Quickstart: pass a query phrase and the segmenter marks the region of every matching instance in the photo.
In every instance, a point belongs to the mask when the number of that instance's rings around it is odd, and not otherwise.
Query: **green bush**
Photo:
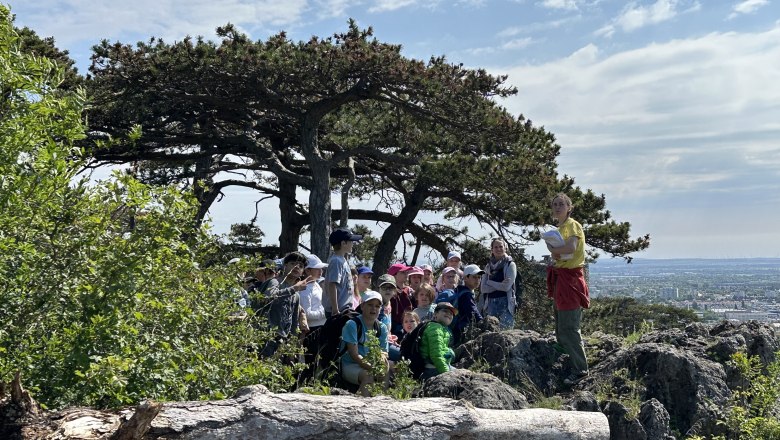
[[[234,301],[238,284],[235,270],[222,266],[204,267],[216,248],[206,230],[193,226],[195,205],[191,196],[176,188],[149,187],[117,172],[109,181],[92,184],[77,175],[83,166],[76,143],[87,130],[81,117],[86,98],[81,90],[64,92],[57,88],[63,76],[62,69],[49,60],[21,53],[9,9],[0,7],[0,219],[0,380],[7,381],[19,370],[26,385],[40,402],[49,406],[83,405],[110,407],[135,403],[143,399],[176,400],[224,397],[245,384],[262,383],[277,391],[291,387],[296,369],[277,360],[261,361],[255,354],[268,337],[251,323],[256,317],[241,314]]]
[[[733,393],[726,411],[726,418],[722,421],[737,438],[742,440],[775,439],[780,439],[780,421],[777,417],[780,400],[780,360],[773,362],[764,369],[758,356],[748,356],[743,353],[734,353],[729,364],[738,371],[743,382]],[[780,351],[775,356],[780,359]]]

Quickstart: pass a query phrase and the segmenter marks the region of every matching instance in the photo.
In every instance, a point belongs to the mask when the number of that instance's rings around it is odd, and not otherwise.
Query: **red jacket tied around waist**
[[[574,310],[581,307],[586,309],[590,306],[589,290],[584,277],[584,273],[582,267],[572,269],[547,266],[547,285],[548,297],[553,298],[555,302],[556,309],[564,311],[569,310]]]

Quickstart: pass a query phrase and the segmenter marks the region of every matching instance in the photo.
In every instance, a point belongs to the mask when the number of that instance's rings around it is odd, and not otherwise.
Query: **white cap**
[[[372,290],[368,290],[362,294],[361,297],[363,303],[373,299],[379,300],[380,304],[384,301],[383,300],[382,296],[377,292]]]
[[[480,275],[485,273],[485,271],[481,269],[475,264],[471,264],[466,266],[463,270],[464,276],[471,275]]]
[[[307,262],[306,269],[320,269],[328,267],[328,264],[321,261],[318,256],[314,255],[311,255],[307,257]]]
[[[457,258],[460,260],[461,260],[461,256],[460,252],[456,251],[450,251],[447,256],[447,260],[449,260],[453,258]]]

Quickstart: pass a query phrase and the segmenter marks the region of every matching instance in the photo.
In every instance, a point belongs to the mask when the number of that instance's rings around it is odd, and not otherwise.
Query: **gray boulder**
[[[607,417],[610,430],[610,440],[647,440],[648,438],[641,424],[636,416],[633,417],[629,415],[629,411],[624,405],[619,402],[610,400],[604,402],[601,410]]]
[[[577,388],[597,392],[605,386],[615,391],[616,396],[621,394],[620,383],[614,372],[621,370],[626,372],[630,380],[640,381],[643,388],[638,398],[642,400],[656,399],[663,404],[670,416],[670,424],[680,432],[686,432],[696,424],[699,433],[705,435],[720,431],[716,424],[718,415],[716,408],[721,407],[726,403],[731,393],[726,384],[726,375],[723,366],[686,350],[658,343],[640,343],[634,346],[616,353],[614,357],[603,362],[591,370],[591,374],[578,384]]]
[[[754,321],[743,322],[737,325],[725,321],[711,329],[710,334],[721,339],[728,338],[734,338],[738,341],[744,340],[745,345],[737,350],[746,352],[750,356],[758,356],[764,365],[766,365],[776,360],[775,354],[780,348],[780,341],[776,330],[769,325]]]
[[[542,337],[537,332],[520,330],[511,330],[495,333],[485,333],[457,348],[456,353],[458,360],[455,366],[489,373],[516,387],[545,395],[554,395],[561,378],[570,373],[568,363],[564,365],[563,361],[566,357],[553,348],[554,339]]]
[[[644,430],[648,440],[675,440],[670,427],[670,417],[664,406],[657,400],[653,398],[642,403],[638,419]]]
[[[563,409],[567,410],[591,412],[596,412],[601,411],[597,399],[593,393],[586,391],[575,391],[566,403],[564,404]]]
[[[663,405],[655,399],[651,399],[642,403],[638,413],[630,414],[629,410],[622,403],[615,401],[605,401],[601,410],[607,417],[610,427],[610,440],[674,440],[669,424],[670,418]]]
[[[526,397],[513,388],[492,375],[484,373],[477,373],[463,369],[457,369],[434,377],[425,381],[420,394],[424,397],[446,397],[458,400],[464,400],[468,401],[477,408],[506,410],[524,409],[529,407]]]
[[[706,337],[700,335],[696,332],[692,334],[683,329],[666,329],[668,330],[654,331],[642,336],[639,341],[641,343],[651,343],[666,344],[674,347],[691,351],[695,351],[699,355],[703,354],[710,343]]]

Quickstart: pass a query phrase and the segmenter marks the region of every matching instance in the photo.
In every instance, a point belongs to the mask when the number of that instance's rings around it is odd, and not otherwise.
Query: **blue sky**
[[[92,45],[104,38],[129,43],[155,36],[175,41],[189,34],[212,38],[215,27],[230,22],[258,40],[284,29],[295,40],[343,31],[350,16],[362,27],[372,26],[379,41],[402,44],[405,56],[422,59],[444,54],[450,61],[509,75],[509,82],[519,88],[518,95],[502,102],[512,113],[521,114],[554,133],[562,148],[559,171],[574,177],[579,185],[606,195],[609,208],[617,220],[631,222],[634,235],[652,234],[652,246],[636,257],[655,258],[780,257],[780,234],[775,231],[780,213],[780,8],[777,0],[736,0],[724,1],[656,0],[627,2],[604,0],[473,0],[452,1],[382,0],[375,1],[327,0],[248,1],[180,0],[25,0],[10,3],[19,26],[29,26],[44,36],[54,36],[59,47],[69,50],[85,73]],[[212,212],[216,231],[226,231],[230,223],[248,220],[254,213],[253,195],[233,190]],[[271,220],[260,225],[271,243],[279,231]]]

